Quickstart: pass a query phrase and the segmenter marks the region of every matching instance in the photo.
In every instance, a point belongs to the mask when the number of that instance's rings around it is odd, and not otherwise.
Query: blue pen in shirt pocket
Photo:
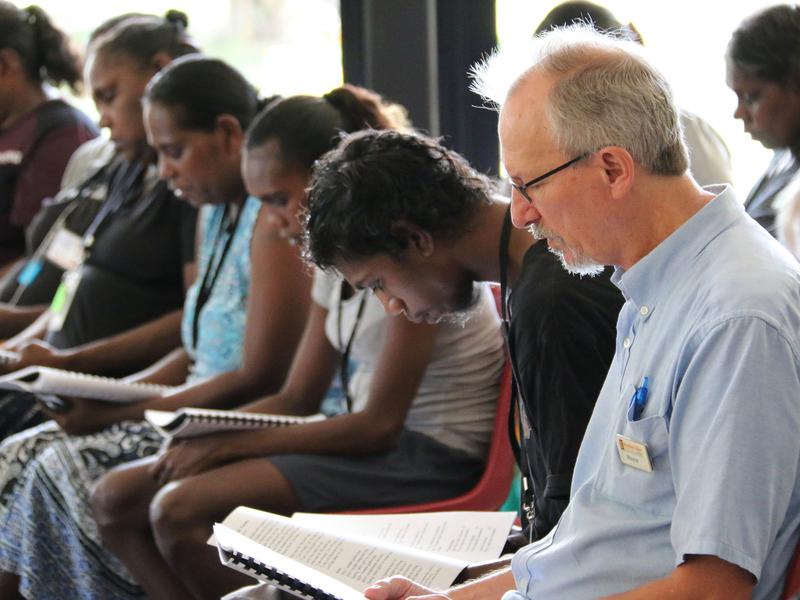
[[[631,398],[628,409],[629,421],[638,421],[640,418],[647,402],[649,387],[649,377],[644,375],[641,385],[635,388],[635,390]]]

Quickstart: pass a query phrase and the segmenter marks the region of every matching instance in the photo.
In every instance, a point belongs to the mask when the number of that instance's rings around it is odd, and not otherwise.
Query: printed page
[[[506,541],[508,534],[516,516],[514,512],[465,511],[379,515],[351,515],[295,513],[291,519],[314,529],[358,535],[412,548],[431,552],[470,562],[478,562],[498,558]]]
[[[342,600],[363,600],[363,595],[360,590],[354,589],[331,577],[269,549],[225,526],[220,524],[214,524],[214,534],[220,548],[229,551],[235,550],[252,558],[257,561],[290,577],[334,596]],[[221,553],[221,561],[226,565],[265,582],[276,581],[268,577],[258,575],[229,560]],[[279,586],[288,589],[285,585],[278,583]]]
[[[223,524],[272,550],[304,564],[338,580],[360,591],[379,579],[394,575],[402,575],[429,587],[439,589],[448,588],[468,562],[426,552],[389,544],[384,541],[351,535],[339,535],[322,531],[294,522],[288,518],[245,507],[238,507],[226,518]]]
[[[126,402],[144,399],[163,394],[172,388],[165,386],[149,384],[129,383],[121,380],[56,369],[47,367],[32,366],[19,370],[0,378],[0,389],[14,389],[37,393],[62,395],[117,402]]]

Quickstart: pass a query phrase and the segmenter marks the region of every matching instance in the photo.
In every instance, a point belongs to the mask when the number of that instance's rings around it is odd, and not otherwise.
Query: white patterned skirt
[[[163,440],[147,422],[122,422],[95,434],[84,436],[68,436],[52,421],[6,439],[0,447],[0,570],[20,576],[20,591],[26,599],[58,598],[64,600],[124,600],[145,598],[144,593],[120,562],[100,544],[99,533],[88,502],[91,486],[112,467],[157,453]]]

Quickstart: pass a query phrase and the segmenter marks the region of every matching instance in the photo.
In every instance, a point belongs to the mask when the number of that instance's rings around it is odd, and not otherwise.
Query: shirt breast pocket
[[[669,435],[666,417],[656,415],[632,421],[626,417],[608,443],[609,460],[605,460],[598,477],[596,487],[603,494],[611,499],[632,509],[658,514],[671,504],[664,500],[674,494],[670,471],[668,445]],[[645,446],[652,471],[648,471],[623,462],[618,452],[616,432],[632,442]]]

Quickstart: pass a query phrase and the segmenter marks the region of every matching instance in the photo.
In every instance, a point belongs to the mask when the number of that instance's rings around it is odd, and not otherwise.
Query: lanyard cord
[[[509,338],[510,328],[510,320],[508,308],[508,287],[507,283],[508,267],[508,251],[511,229],[510,204],[504,216],[499,245],[499,262],[501,297],[501,314],[506,336],[508,352],[512,365],[512,379],[509,417],[508,426],[512,449],[518,464],[521,468],[522,484],[522,502],[530,533],[530,541],[533,541],[535,512],[533,503],[532,474],[524,447],[525,435],[522,429],[523,412],[525,409],[519,387],[515,365],[515,353]],[[514,417],[519,414],[518,422]]]
[[[508,249],[510,237],[511,225],[510,205],[504,216],[499,245],[499,273],[501,292],[500,291],[501,301],[501,316],[507,335],[508,333],[509,321],[507,305],[507,283],[508,261]]]
[[[98,169],[78,186],[76,191],[71,199],[64,202],[70,202],[62,211],[49,229],[45,237],[26,262],[26,265],[33,262],[41,261],[49,248],[60,228],[65,225],[66,221],[78,207],[77,199],[83,195],[88,188],[107,176],[109,165],[108,163]],[[9,305],[16,306],[30,285],[29,283],[19,283],[13,295],[9,301]]]
[[[361,291],[362,295],[359,304],[355,321],[351,333],[347,342],[340,354],[340,375],[341,385],[344,392],[348,413],[352,413],[352,399],[349,389],[349,359],[353,343],[355,339],[358,328],[362,318],[366,302],[367,295],[367,291]],[[342,306],[346,282],[342,280],[340,289],[339,300],[337,308],[337,336],[340,349],[343,347],[342,328]]]
[[[206,266],[196,300],[192,326],[192,347],[196,349],[199,330],[200,313],[209,299],[231,246],[244,208],[240,206],[232,223],[230,218],[231,205],[226,203],[221,219],[211,255]],[[217,254],[220,249],[220,242],[227,233],[227,236],[218,259]]]
[[[107,219],[119,210],[129,198],[131,191],[136,183],[143,178],[147,165],[138,161],[131,164],[122,164],[113,171],[110,177],[108,189],[109,197],[104,201],[100,210],[84,233],[83,241],[84,253],[84,262],[87,260],[95,241],[98,230]]]

